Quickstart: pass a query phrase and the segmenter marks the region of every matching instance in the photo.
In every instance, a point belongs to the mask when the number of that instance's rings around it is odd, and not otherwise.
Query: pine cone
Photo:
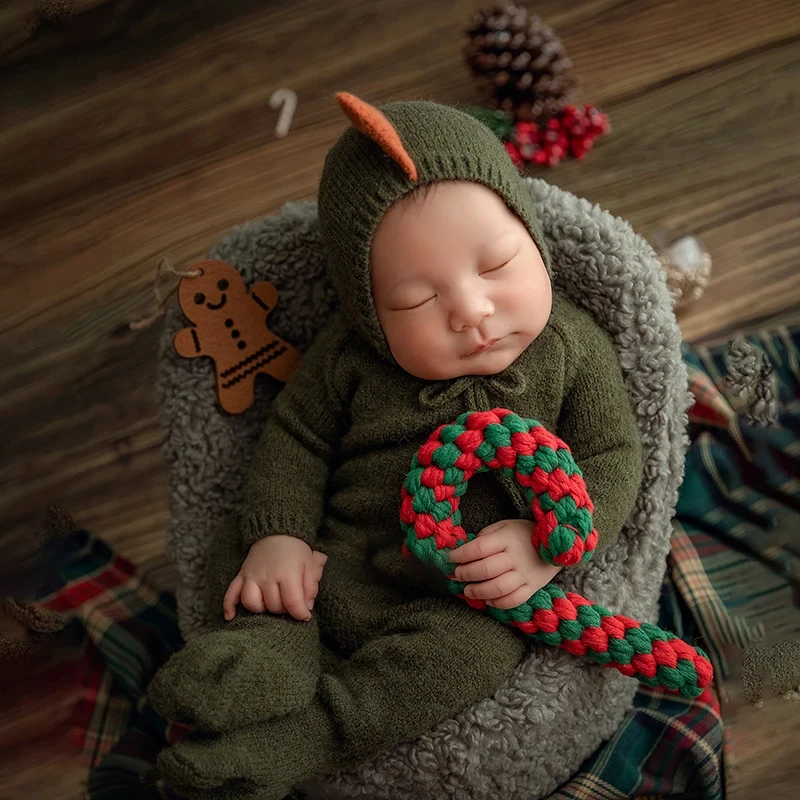
[[[553,31],[523,7],[499,2],[491,8],[479,10],[473,17],[468,33],[470,40],[465,48],[465,57],[472,71],[481,78],[490,94],[490,105],[511,114],[516,121],[535,120],[555,114],[570,102],[576,83],[570,72],[572,63],[567,56],[563,44]]]

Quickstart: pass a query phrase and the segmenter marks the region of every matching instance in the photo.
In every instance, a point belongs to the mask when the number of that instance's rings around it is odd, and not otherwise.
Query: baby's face
[[[393,205],[376,228],[371,255],[372,291],[377,315],[394,358],[401,367],[414,376],[429,380],[443,380],[471,374],[480,375],[496,374],[508,367],[543,330],[551,313],[552,295],[550,280],[540,254],[526,227],[497,194],[476,182],[448,181],[437,184],[428,196]]]

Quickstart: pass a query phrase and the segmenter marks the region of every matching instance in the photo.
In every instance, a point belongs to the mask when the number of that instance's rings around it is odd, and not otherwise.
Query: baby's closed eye
[[[390,310],[403,311],[413,310],[421,307],[436,299],[436,295],[434,294],[421,301],[410,304],[404,304],[397,308],[392,309]]]

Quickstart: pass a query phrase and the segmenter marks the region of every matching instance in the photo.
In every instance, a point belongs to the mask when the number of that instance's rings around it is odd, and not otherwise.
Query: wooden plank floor
[[[125,333],[125,324],[150,312],[152,271],[163,254],[182,265],[200,257],[229,226],[277,210],[286,201],[314,196],[324,154],[347,124],[331,99],[333,91],[348,89],[373,102],[418,97],[476,105],[482,99],[462,60],[463,26],[478,5],[474,0],[293,0],[190,0],[184,19],[145,2],[124,36],[70,50],[64,48],[0,70],[0,279],[0,532],[24,536],[47,503],[57,503],[139,565],[161,564],[167,505],[154,393],[158,326],[137,334]],[[800,14],[796,0],[541,0],[535,10],[562,35],[581,82],[579,99],[607,110],[614,130],[586,159],[537,174],[630,220],[647,237],[661,229],[699,234],[714,256],[713,280],[705,296],[680,320],[686,338],[697,341],[790,317],[800,309]],[[0,722],[0,797],[77,797],[83,770],[59,751],[58,719],[18,727],[20,709]],[[273,137],[276,113],[268,104],[272,91],[285,86],[296,91],[300,99],[289,136]],[[26,759],[6,768],[11,752]]]

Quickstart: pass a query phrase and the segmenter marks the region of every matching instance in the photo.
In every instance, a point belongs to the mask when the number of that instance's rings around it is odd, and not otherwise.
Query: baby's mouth
[[[217,310],[221,308],[225,305],[226,301],[226,295],[222,294],[220,302],[217,304],[207,303],[207,308],[213,310]]]
[[[470,356],[475,355],[483,351],[492,347],[497,343],[504,337],[497,338],[491,339],[479,345],[468,354]]]

